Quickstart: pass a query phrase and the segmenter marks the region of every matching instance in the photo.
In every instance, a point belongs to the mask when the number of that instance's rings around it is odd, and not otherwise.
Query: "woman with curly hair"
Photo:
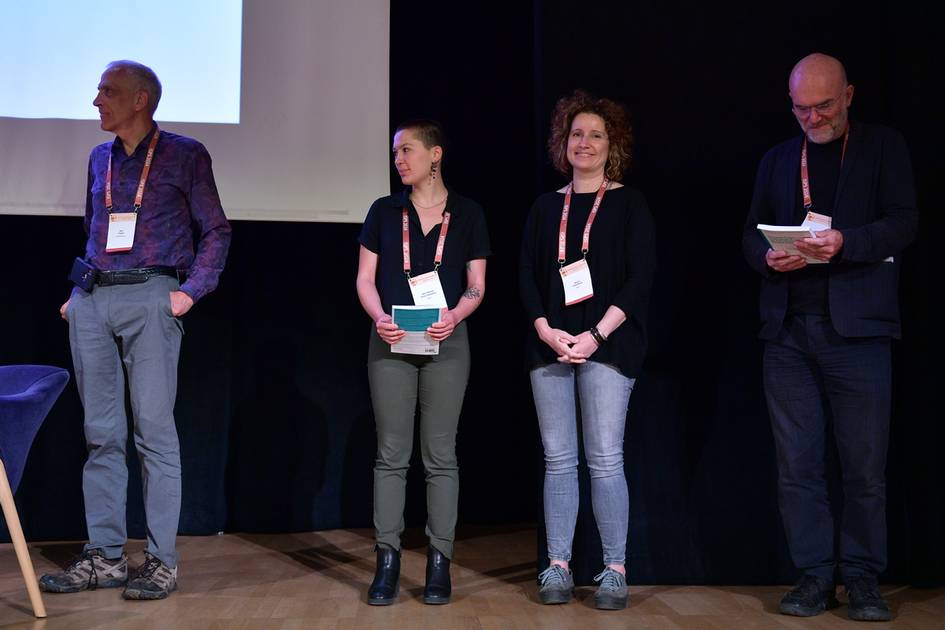
[[[529,337],[529,370],[545,455],[544,501],[549,567],[539,575],[539,597],[545,605],[569,602],[575,585],[568,566],[578,510],[578,409],[581,417],[584,448],[590,474],[593,511],[602,540],[604,569],[597,577],[596,607],[603,609],[625,609],[628,597],[625,562],[630,500],[623,465],[623,438],[630,395],[641,368],[646,346],[645,318],[655,265],[653,218],[641,193],[620,183],[630,162],[632,135],[628,112],[616,102],[579,91],[558,101],[553,114],[548,147],[553,166],[570,181],[564,188],[543,194],[534,202],[524,230],[520,270],[522,300],[537,334]]]

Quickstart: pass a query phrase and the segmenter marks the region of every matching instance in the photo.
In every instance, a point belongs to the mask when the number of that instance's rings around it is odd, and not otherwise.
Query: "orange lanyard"
[[[151,166],[156,147],[160,133],[160,130],[156,128],[155,132],[150,142],[143,169],[139,181],[134,202],[134,212],[138,211],[142,205],[144,189]],[[110,151],[106,175],[105,198],[105,207],[110,213],[112,208],[112,156]]]
[[[409,223],[409,216],[407,208],[403,208],[402,213],[402,229],[403,267],[405,275],[410,278],[411,267],[410,250]],[[450,219],[451,215],[449,211],[444,211],[442,220],[441,229],[436,248],[434,260],[434,272],[438,269],[442,261],[445,242],[450,223]]]
[[[810,211],[812,207],[812,199],[810,193],[810,185],[808,168],[807,149],[807,138],[805,134],[802,146],[800,171],[801,169],[801,181],[804,205],[804,211]],[[847,129],[844,134],[841,158],[841,169],[847,147],[850,127],[848,123]]]
[[[566,231],[570,208],[573,185],[569,183],[566,189],[564,203],[559,228],[558,253],[558,259],[559,265],[563,265],[566,260]],[[585,258],[589,248],[589,239],[591,228],[596,216],[609,183],[608,179],[605,177],[598,191],[593,205],[584,229],[582,239],[582,254]]]

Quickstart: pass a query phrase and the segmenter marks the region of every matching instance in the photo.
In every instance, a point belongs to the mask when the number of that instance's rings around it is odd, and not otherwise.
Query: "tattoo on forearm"
[[[463,297],[470,299],[479,299],[481,296],[481,292],[478,287],[474,286],[467,288],[465,292],[463,293]]]

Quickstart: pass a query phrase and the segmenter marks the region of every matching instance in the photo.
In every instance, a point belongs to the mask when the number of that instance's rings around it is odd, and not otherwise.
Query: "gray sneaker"
[[[573,577],[571,571],[559,565],[553,564],[538,575],[539,588],[539,597],[542,604],[559,604],[568,603],[573,595],[574,587]]]
[[[595,604],[596,608],[606,610],[621,610],[627,607],[628,593],[628,589],[625,576],[619,572],[608,567],[594,578],[595,582],[600,583],[595,595]]]
[[[43,575],[39,581],[40,589],[47,592],[62,593],[70,593],[101,588],[111,588],[123,586],[127,581],[127,557],[124,553],[119,559],[106,559],[100,549],[85,550],[78,556],[60,573]]]
[[[177,588],[177,567],[171,568],[156,557],[145,551],[145,563],[135,571],[133,578],[128,583],[122,595],[124,599],[135,600],[149,600],[164,599]]]

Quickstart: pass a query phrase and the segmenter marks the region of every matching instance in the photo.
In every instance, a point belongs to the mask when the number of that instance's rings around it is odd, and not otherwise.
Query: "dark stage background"
[[[645,192],[657,220],[659,267],[650,314],[652,351],[631,400],[625,463],[631,487],[630,573],[636,583],[772,583],[794,579],[776,506],[773,446],[761,389],[756,299],[758,282],[741,259],[740,234],[758,161],[768,147],[798,132],[785,90],[793,62],[813,50],[835,54],[844,61],[856,90],[852,118],[888,124],[903,132],[912,151],[922,213],[921,237],[903,256],[904,339],[895,345],[895,390],[888,491],[890,565],[884,580],[930,586],[945,581],[945,475],[941,403],[943,334],[932,302],[942,268],[935,245],[943,232],[940,85],[945,73],[940,11],[900,2],[756,4],[750,8],[647,2],[509,2],[460,10],[439,2],[394,2],[391,9],[391,121],[429,115],[445,123],[451,140],[444,174],[449,184],[485,205],[493,246],[485,303],[470,322],[474,364],[459,434],[461,523],[515,523],[540,521],[541,453],[522,351],[523,335],[533,334],[519,307],[515,279],[522,222],[536,194],[563,184],[550,168],[543,148],[551,106],[559,96],[579,86],[627,102],[635,116],[635,164],[627,182]],[[370,325],[354,294],[357,225],[236,222],[230,260],[219,288],[186,316],[177,413],[185,471],[181,534],[251,531],[275,532],[370,526],[374,432],[364,366]],[[67,292],[66,271],[84,243],[78,218],[2,216],[0,248],[0,363],[45,363],[71,367],[66,328],[57,311]],[[28,539],[78,539],[85,536],[81,484],[84,455],[81,408],[71,383],[36,439],[17,500]],[[573,565],[585,583],[601,563],[596,531],[587,501],[583,503]],[[425,516],[422,476],[417,455],[408,498],[408,525],[421,525]],[[135,463],[129,488],[130,533],[143,537],[143,512]]]

